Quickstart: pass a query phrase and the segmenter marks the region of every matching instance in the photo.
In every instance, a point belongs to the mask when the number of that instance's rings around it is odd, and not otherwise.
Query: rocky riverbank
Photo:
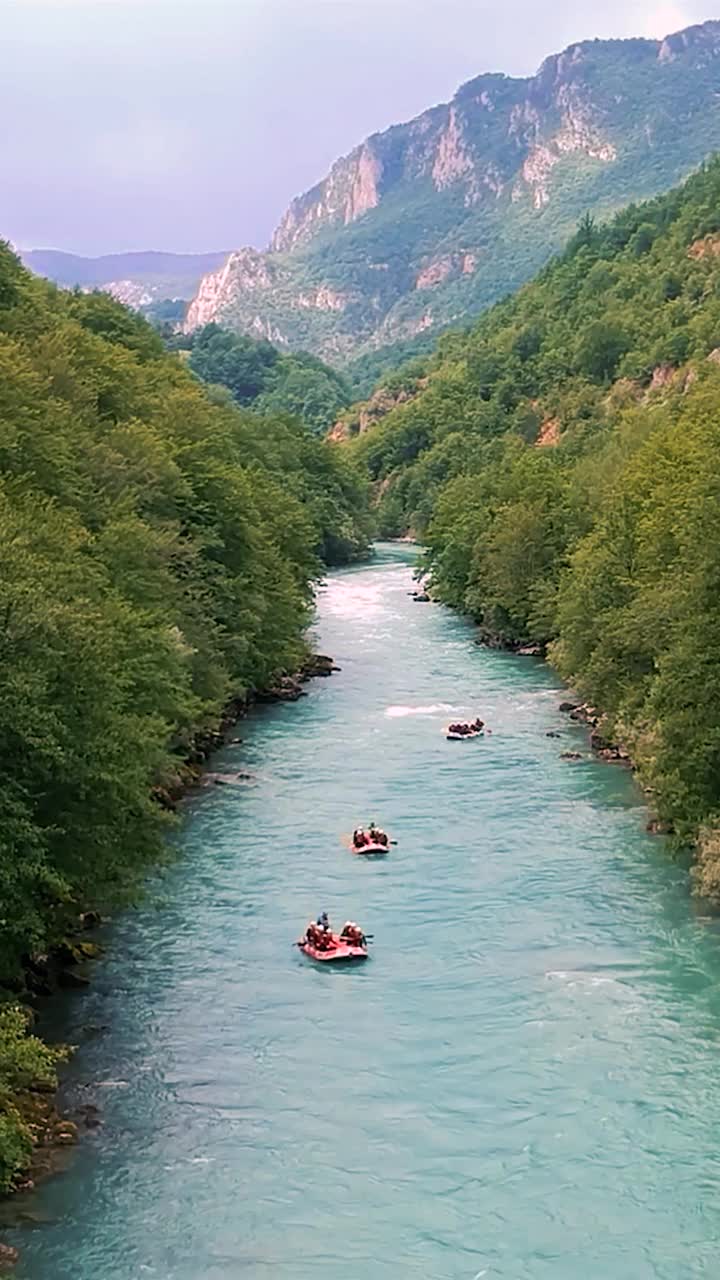
[[[154,798],[165,809],[175,811],[180,801],[190,789],[201,784],[208,760],[230,740],[238,725],[249,713],[254,705],[296,701],[305,696],[305,685],[315,678],[327,678],[341,670],[328,655],[310,654],[297,671],[279,673],[272,685],[264,690],[254,690],[233,699],[228,703],[216,729],[196,734],[190,750],[174,772],[160,780],[153,791]]]
[[[585,726],[589,731],[589,747],[596,757],[608,762],[621,764],[635,771],[637,766],[626,746],[614,739],[602,712],[591,704],[575,700],[565,700],[559,704],[559,710],[576,723]],[[720,833],[706,829],[701,835],[698,845],[696,868],[693,872],[693,880],[697,891],[704,896],[716,897],[720,902]],[[479,628],[475,643],[482,647],[514,653],[518,656],[532,657],[548,661],[546,645],[533,642],[509,642],[484,628]],[[647,833],[655,835],[672,835],[672,824],[652,815],[646,825]],[[561,759],[574,762],[583,760],[583,752],[568,750],[561,753]],[[652,788],[639,784],[650,803],[654,794]],[[548,731],[548,737],[559,737],[554,731]]]
[[[208,775],[206,766],[212,755],[228,743],[238,724],[256,704],[298,700],[306,694],[305,685],[313,679],[329,677],[340,670],[328,655],[310,654],[297,671],[281,673],[271,687],[233,699],[226,707],[216,729],[195,734],[191,749],[172,776],[161,779],[153,790],[154,799],[165,809],[175,811],[181,799],[190,789],[202,784],[205,777],[217,782],[221,776]],[[88,1103],[70,1116],[62,1115],[57,1105],[57,1085],[29,1084],[13,1095],[12,1104],[22,1121],[32,1145],[31,1155],[8,1194],[13,1195],[30,1192],[39,1180],[62,1170],[72,1148],[83,1134],[97,1128],[102,1122],[99,1110]],[[82,990],[90,984],[92,963],[103,953],[100,944],[86,935],[103,923],[101,915],[93,910],[80,913],[75,923],[69,922],[67,938],[47,952],[29,955],[25,963],[22,984],[14,983],[9,994],[31,1011],[30,1024],[34,1021],[34,1008],[60,990]],[[0,1272],[11,1269],[18,1260],[17,1250],[0,1241]],[[60,1060],[71,1055],[71,1047],[60,1047]]]

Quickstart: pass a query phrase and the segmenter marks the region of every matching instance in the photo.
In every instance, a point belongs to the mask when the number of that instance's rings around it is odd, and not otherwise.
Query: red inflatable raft
[[[389,851],[389,845],[378,843],[370,843],[360,846],[356,846],[352,843],[352,852],[356,854],[366,856],[373,856],[386,855]]]
[[[297,944],[301,951],[310,958],[321,963],[329,963],[348,962],[364,960],[368,958],[368,951],[366,945],[349,944],[333,933],[332,938],[334,946],[326,949],[320,949],[311,944],[305,939],[300,940]]]

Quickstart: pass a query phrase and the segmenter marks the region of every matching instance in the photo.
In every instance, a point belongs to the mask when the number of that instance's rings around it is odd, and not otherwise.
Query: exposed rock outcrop
[[[189,332],[215,320],[237,295],[265,293],[277,282],[278,273],[268,256],[246,247],[230,255],[225,263],[219,270],[204,277],[187,313],[185,328]],[[262,328],[262,319],[258,317]]]
[[[568,230],[589,207],[596,216],[669,187],[720,146],[720,100],[705,69],[720,57],[720,22],[712,21],[661,40],[585,41],[547,59],[535,76],[519,79],[486,73],[462,86],[451,102],[429,109],[415,119],[372,136],[334,164],[325,179],[291,202],[264,254],[243,248],[203,281],[186,318],[188,331],[211,320],[337,361],[461,322],[530,277],[566,238]],[[711,233],[688,250],[695,259],[720,252],[720,237]],[[676,118],[702,121],[702,128],[677,128]],[[426,290],[433,290],[432,308],[427,306]]]
[[[695,863],[691,873],[694,892],[716,907],[720,907],[720,830],[716,827],[704,827],[699,834],[695,851]]]
[[[430,260],[427,264],[423,266],[416,279],[415,284],[416,289],[434,288],[448,279],[471,275],[476,271],[479,256],[477,252],[460,251],[455,253],[442,254]]]
[[[432,179],[437,190],[441,191],[462,179],[469,181],[469,192],[476,193],[477,187],[474,158],[470,147],[465,135],[463,118],[453,104],[449,111],[447,123],[440,134],[432,168]]]
[[[561,433],[561,423],[559,418],[555,417],[549,417],[544,420],[540,427],[537,439],[535,442],[536,447],[552,447],[556,446],[560,443]]]
[[[328,439],[338,443],[365,433],[400,405],[407,403],[428,385],[428,378],[419,378],[412,387],[407,387],[393,392],[381,386],[368,401],[355,406],[341,417],[328,434]]]
[[[293,200],[272,237],[270,249],[274,253],[285,253],[307,242],[319,229],[337,224],[346,226],[379,204],[381,193],[380,187],[383,171],[382,160],[374,144],[375,139],[369,139],[347,156],[337,161],[327,178],[303,195]]]
[[[709,257],[717,257],[720,253],[720,234],[713,233],[696,240],[691,244],[688,250],[688,256],[694,260],[699,261]]]

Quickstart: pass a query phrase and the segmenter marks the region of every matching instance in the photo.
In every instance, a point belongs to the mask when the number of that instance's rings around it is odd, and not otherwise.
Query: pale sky
[[[545,57],[576,41],[593,37],[659,36],[720,14],[719,0],[0,0],[2,41],[0,170],[3,188],[0,234],[23,247],[54,247],[87,254],[146,248],[191,251],[265,245],[288,200],[322,178],[332,162],[370,134],[450,98],[460,83],[485,71],[530,75]]]

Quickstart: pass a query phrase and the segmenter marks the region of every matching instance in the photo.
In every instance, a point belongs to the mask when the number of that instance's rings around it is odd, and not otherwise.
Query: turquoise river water
[[[644,830],[646,815],[628,772],[596,761],[563,762],[560,750],[584,745],[584,735],[558,713],[558,682],[542,663],[477,648],[469,625],[443,609],[410,601],[412,551],[386,545],[372,564],[332,575],[319,596],[318,646],[335,657],[343,673],[313,684],[302,703],[261,709],[240,727],[244,745],[227,747],[213,767],[226,774],[246,770],[251,779],[204,790],[187,803],[179,861],[153,885],[145,905],[117,920],[91,989],[54,1010],[58,1032],[80,1045],[65,1083],[68,1105],[88,1100],[102,1106],[103,1126],[82,1142],[68,1170],[22,1202],[29,1222],[5,1235],[23,1251],[16,1280],[557,1280],[678,1280],[716,1275],[720,1226],[720,941],[717,924],[692,907],[684,874]],[[325,907],[337,923],[349,915],[374,934],[373,955],[364,967],[334,972],[315,967],[291,946],[309,917]],[[341,840],[354,824],[375,817],[400,841],[382,865],[353,857]],[[440,730],[452,715],[481,714],[495,732],[478,742],[448,744]]]

